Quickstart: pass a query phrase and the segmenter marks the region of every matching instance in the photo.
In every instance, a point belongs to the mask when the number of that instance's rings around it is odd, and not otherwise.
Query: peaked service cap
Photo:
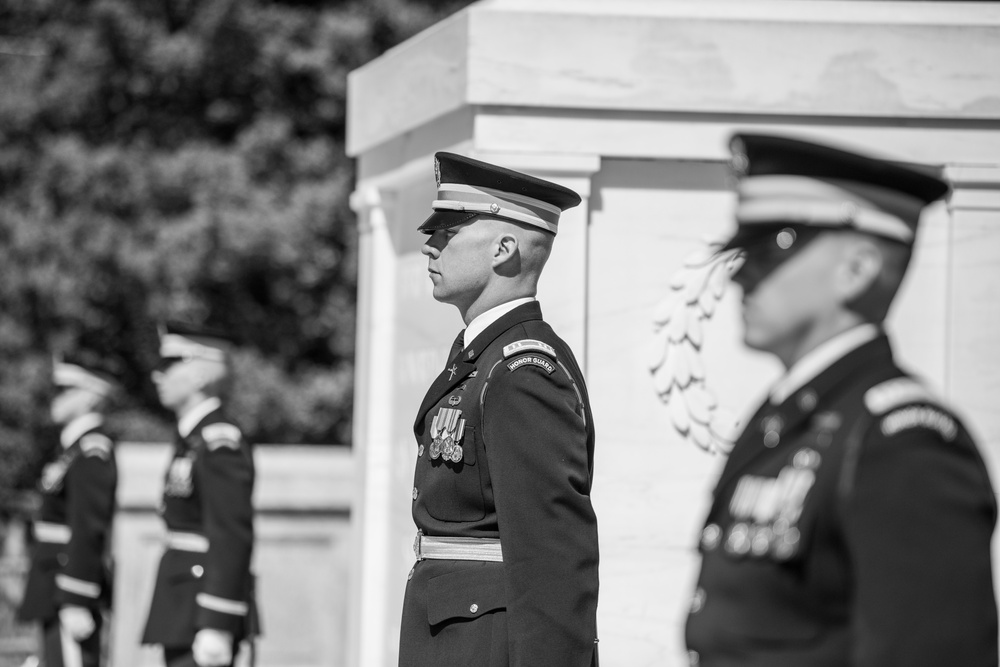
[[[797,229],[806,239],[825,229],[849,229],[913,245],[919,218],[924,207],[948,194],[949,184],[939,177],[939,171],[929,166],[884,160],[813,142],[778,136],[740,133],[733,136],[730,146],[732,154],[731,166],[738,180],[737,231],[722,249],[743,248],[776,243],[783,248],[794,243]]]
[[[438,189],[437,198],[432,204],[434,212],[418,227],[419,231],[429,234],[437,230],[450,228],[469,221],[478,215],[485,214],[538,227],[555,234],[561,212],[581,203],[581,196],[568,188],[533,176],[464,156],[447,152],[437,152],[435,156],[435,172]]]
[[[84,389],[103,396],[108,396],[120,390],[120,384],[106,364],[95,358],[81,355],[72,356],[68,355],[63,357],[58,357],[53,360],[52,373],[52,382],[57,387],[66,389],[73,388]]]
[[[161,358],[197,358],[218,361],[225,361],[227,355],[235,346],[234,337],[220,330],[171,320],[160,327],[159,336],[159,354]]]

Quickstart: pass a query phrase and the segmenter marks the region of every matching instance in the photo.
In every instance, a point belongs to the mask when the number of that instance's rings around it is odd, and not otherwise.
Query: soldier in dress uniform
[[[111,597],[110,543],[117,477],[114,442],[103,430],[104,414],[118,388],[117,382],[94,363],[65,359],[54,361],[53,380],[58,392],[51,403],[51,415],[55,423],[62,426],[59,445],[43,470],[39,486],[42,496],[40,515],[33,525],[35,543],[23,602],[18,614],[20,619],[40,622],[42,626],[44,660],[47,667],[97,667],[101,662],[101,634],[104,612],[109,608]]]
[[[452,665],[586,667],[597,663],[598,540],[596,520],[590,497],[593,467],[594,429],[584,377],[569,347],[544,321],[535,295],[537,281],[555,238],[561,211],[579,204],[580,196],[562,186],[456,154],[436,154],[438,193],[431,216],[418,228],[429,237],[423,247],[436,300],[456,306],[466,324],[419,408],[414,426],[416,467],[411,511],[418,530],[414,547],[417,560],[408,578],[402,616],[399,659],[400,667]]]
[[[159,566],[152,602],[142,642],[163,645],[166,667],[215,667],[232,665],[241,639],[255,635],[255,613],[250,565],[254,538],[252,496],[255,474],[251,448],[238,428],[224,412],[221,393],[228,376],[229,354],[233,344],[230,337],[221,332],[174,322],[161,331],[159,368],[152,374],[161,403],[178,416],[173,456],[166,473],[161,512],[167,528],[166,549]]]
[[[732,144],[738,181],[737,232],[725,247],[742,250],[746,260],[733,279],[742,287],[746,346],[774,354],[787,369],[736,441],[716,487],[712,505],[700,537],[701,568],[685,631],[691,664],[706,667],[820,667],[997,666],[997,615],[989,550],[996,517],[996,498],[977,446],[958,418],[919,380],[897,366],[882,324],[909,262],[922,208],[946,195],[949,186],[927,168],[884,161],[817,144],[774,136],[737,135]]]

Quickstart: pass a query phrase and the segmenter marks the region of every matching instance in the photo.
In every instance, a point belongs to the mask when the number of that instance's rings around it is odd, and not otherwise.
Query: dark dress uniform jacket
[[[997,666],[997,617],[989,548],[996,518],[995,495],[976,445],[958,419],[894,364],[887,339],[883,335],[847,354],[780,405],[762,405],[735,444],[714,493],[714,502],[701,537],[702,567],[685,633],[692,663],[708,667],[890,667]]]
[[[232,632],[236,641],[253,632],[256,621],[250,567],[254,536],[251,500],[255,474],[251,448],[235,425],[217,410],[210,413],[185,437],[177,437],[172,461],[166,475],[161,511],[169,533],[195,533],[207,539],[208,551],[170,548],[169,543],[160,563],[148,619],[142,642],[173,647],[190,646],[198,629],[211,628]]]
[[[427,536],[500,538],[504,562],[421,560],[415,564],[406,588],[402,618],[399,664],[404,667],[452,665],[582,667],[596,663],[596,611],[598,595],[598,543],[596,519],[590,499],[594,442],[593,422],[583,376],[569,348],[542,319],[538,302],[530,302],[507,313],[454,355],[423,398],[414,427],[417,457],[412,512],[416,526]],[[451,424],[462,448],[459,461],[431,457],[435,421]]]
[[[109,562],[110,538],[115,502],[117,475],[113,441],[100,429],[98,420],[95,426],[55,453],[54,459],[45,466],[39,486],[42,499],[31,565],[19,617],[23,620],[47,621],[57,617],[59,607],[67,604],[85,607],[97,612],[100,608],[109,606],[111,585]],[[68,534],[68,538],[53,539],[52,532]]]

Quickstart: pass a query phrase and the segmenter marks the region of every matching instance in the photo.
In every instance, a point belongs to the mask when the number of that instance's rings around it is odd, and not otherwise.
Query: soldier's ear
[[[493,248],[493,252],[492,263],[494,268],[503,267],[519,270],[519,241],[516,235],[511,232],[504,232],[497,236]]]
[[[844,258],[837,276],[837,286],[844,303],[852,303],[862,295],[868,292],[878,279],[884,267],[885,259],[877,243],[865,235],[856,235],[849,239],[845,249]]]

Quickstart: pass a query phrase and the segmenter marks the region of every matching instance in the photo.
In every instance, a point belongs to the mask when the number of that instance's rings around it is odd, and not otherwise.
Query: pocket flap
[[[494,610],[506,608],[506,592],[502,564],[484,564],[430,578],[427,587],[427,603],[428,621],[432,626],[450,619],[462,618],[472,619]]]

